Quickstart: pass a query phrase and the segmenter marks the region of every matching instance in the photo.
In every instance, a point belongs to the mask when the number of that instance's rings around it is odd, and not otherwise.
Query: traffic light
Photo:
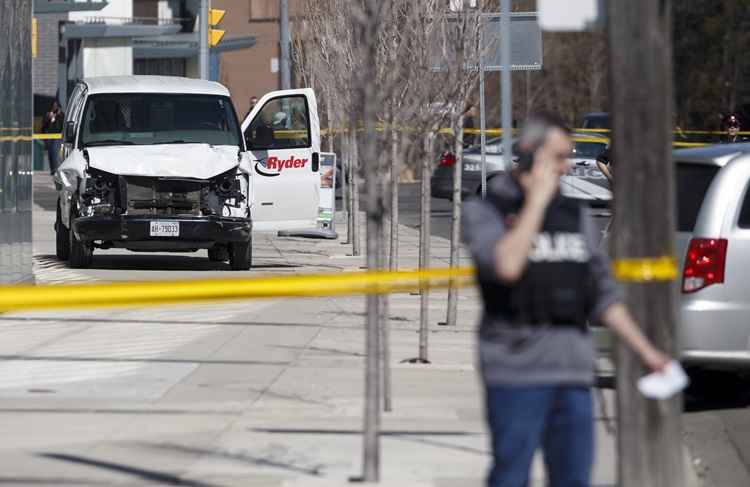
[[[208,32],[208,41],[209,47],[213,47],[219,44],[225,34],[224,30],[212,28],[219,24],[223,18],[226,12],[225,10],[215,9],[209,9],[208,20],[209,27]]]

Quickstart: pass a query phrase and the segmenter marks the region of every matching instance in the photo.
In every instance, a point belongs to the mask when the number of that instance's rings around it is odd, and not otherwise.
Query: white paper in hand
[[[688,385],[689,381],[687,376],[680,364],[676,361],[671,361],[662,372],[658,372],[652,373],[641,378],[638,382],[638,389],[647,398],[660,400],[667,399],[680,392]]]

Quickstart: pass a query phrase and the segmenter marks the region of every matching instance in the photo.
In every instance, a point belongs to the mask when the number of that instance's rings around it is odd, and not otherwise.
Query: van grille
[[[127,188],[127,214],[132,215],[149,215],[162,216],[185,215],[199,216],[201,204],[201,183],[196,181],[162,178],[125,177]]]

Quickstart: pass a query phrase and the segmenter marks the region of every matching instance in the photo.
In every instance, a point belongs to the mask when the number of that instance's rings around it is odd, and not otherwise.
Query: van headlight
[[[115,213],[118,179],[116,175],[103,171],[91,168],[86,171],[85,188],[81,197],[81,216],[111,215]]]
[[[230,212],[226,211],[228,207],[239,208],[246,198],[242,191],[243,187],[242,182],[244,175],[235,168],[212,178],[203,187],[201,193],[201,209],[203,214],[225,216]]]

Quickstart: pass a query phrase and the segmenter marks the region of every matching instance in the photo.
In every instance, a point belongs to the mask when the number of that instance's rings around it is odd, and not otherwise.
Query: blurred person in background
[[[741,128],[740,118],[735,114],[730,114],[723,119],[722,124],[725,132],[720,141],[721,144],[728,144],[748,142],[747,138],[739,135]]]
[[[536,449],[541,448],[544,454],[548,485],[559,487],[589,487],[594,454],[594,438],[591,388],[593,384],[596,354],[587,322],[592,321],[606,325],[638,355],[649,369],[661,372],[671,359],[655,348],[643,334],[622,301],[605,255],[597,248],[595,231],[580,202],[560,195],[560,178],[568,172],[573,145],[570,129],[556,116],[541,114],[529,117],[522,130],[518,144],[520,160],[515,170],[491,180],[487,198],[467,201],[464,210],[464,237],[473,257],[484,306],[478,341],[480,370],[485,388],[486,411],[494,459],[487,481],[488,487],[524,487],[528,485],[530,468]]]
[[[64,118],[65,116],[58,101],[54,100],[51,105],[50,109],[44,116],[42,123],[41,132],[45,134],[61,134],[63,130]],[[59,163],[59,153],[61,145],[61,140],[57,139],[45,140],[45,146],[48,156],[50,173],[54,175]]]

